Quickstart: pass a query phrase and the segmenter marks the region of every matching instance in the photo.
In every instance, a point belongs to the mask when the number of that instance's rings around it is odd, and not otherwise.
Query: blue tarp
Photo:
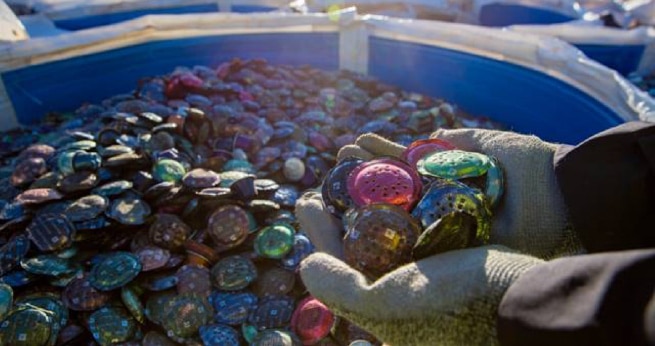
[[[499,27],[522,24],[553,24],[566,22],[577,19],[554,11],[534,7],[511,4],[489,4],[481,7],[478,20],[482,26]]]
[[[518,66],[460,52],[428,46],[381,39],[371,39],[371,55],[370,74],[406,89],[441,97],[460,106],[466,111],[476,115],[484,115],[509,125],[516,131],[535,134],[546,140],[576,143],[595,133],[622,122],[611,110],[580,91],[565,83],[538,72]],[[407,71],[413,65],[413,70]]]
[[[590,44],[575,44],[576,47],[585,53],[590,58],[604,65],[609,67],[626,76],[637,69],[645,49],[645,45],[612,45]]]

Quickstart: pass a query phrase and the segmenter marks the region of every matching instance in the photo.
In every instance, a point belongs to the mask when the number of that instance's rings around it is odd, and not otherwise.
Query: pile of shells
[[[405,92],[366,76],[344,71],[326,72],[309,67],[271,66],[265,60],[234,60],[216,67],[178,68],[169,75],[143,78],[132,93],[112,96],[99,104],[85,104],[72,113],[46,115],[41,123],[2,133],[0,148],[0,344],[15,345],[297,345],[304,344],[339,345],[377,343],[373,337],[344,320],[335,318],[323,304],[308,296],[295,268],[314,248],[297,224],[292,208],[304,189],[318,186],[335,161],[336,151],[364,132],[374,132],[404,144],[427,136],[437,128],[474,127],[499,128],[498,124],[460,112],[454,105],[422,95]]]
[[[651,74],[646,76],[641,76],[633,74],[628,77],[629,80],[640,89],[648,93],[651,97],[655,97],[655,71]]]

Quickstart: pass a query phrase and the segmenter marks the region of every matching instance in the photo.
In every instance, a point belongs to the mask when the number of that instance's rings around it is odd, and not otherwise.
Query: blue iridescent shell
[[[246,292],[236,293],[231,293],[215,291],[210,296],[210,302],[214,309],[215,313],[214,318],[216,322],[231,325],[238,325],[246,322],[251,312],[256,306],[258,302],[258,297],[251,293]]]
[[[259,330],[274,328],[278,328],[286,326],[290,322],[295,306],[295,302],[293,298],[286,296],[279,297],[273,297],[262,300],[251,314],[249,318],[249,323],[254,324]]]
[[[436,180],[429,187],[421,199],[412,211],[412,216],[421,223],[422,227],[426,229],[444,216],[452,212],[460,212],[468,214],[474,217],[477,223],[476,239],[482,243],[486,243],[490,237],[491,219],[491,213],[482,191],[470,187],[460,182],[451,180]]]
[[[204,346],[239,346],[240,344],[239,333],[235,329],[231,327],[226,325],[214,324],[204,325],[199,328],[199,334]]]
[[[307,236],[301,233],[294,234],[294,241],[293,246],[290,252],[284,257],[280,261],[283,267],[290,270],[295,270],[299,266],[300,262],[310,254],[314,252],[315,247]]]

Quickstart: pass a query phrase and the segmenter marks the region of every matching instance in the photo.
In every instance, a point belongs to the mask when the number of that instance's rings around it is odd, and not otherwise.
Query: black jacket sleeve
[[[560,188],[569,211],[570,219],[583,244],[591,254],[558,259],[535,267],[519,278],[506,293],[499,308],[498,331],[501,345],[655,345],[655,228],[655,123],[630,122],[598,134],[575,147],[561,147],[556,155],[554,165]]]
[[[631,122],[616,127],[592,137],[575,147],[563,147],[556,153],[554,165],[559,185],[569,211],[569,215],[577,233],[589,252],[609,251],[655,247],[655,123]]]

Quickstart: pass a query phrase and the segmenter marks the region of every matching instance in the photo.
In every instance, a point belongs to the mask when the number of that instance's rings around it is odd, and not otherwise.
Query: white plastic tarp
[[[285,0],[176,0],[5,0],[10,4],[20,5],[20,6],[33,9],[36,13],[40,13],[53,20],[58,20],[76,18],[120,12],[127,12],[139,10],[170,8],[176,7],[209,4],[216,4],[220,12],[230,12],[233,5],[239,5],[262,6],[276,8],[284,8],[289,2]]]
[[[563,24],[541,25],[519,25],[507,27],[509,30],[547,36],[556,37],[572,44],[615,46],[643,45],[645,48],[643,52],[638,66],[634,72],[640,75],[646,75],[655,72],[655,28],[644,26],[629,30],[595,26],[588,26],[564,23]]]
[[[289,3],[290,8],[297,12],[304,13],[329,12],[351,7],[356,7],[358,11],[363,14],[370,14],[388,16],[399,18],[412,19],[434,19],[444,21],[463,23],[476,23],[476,17],[473,11],[473,3],[470,1],[446,0],[296,0]]]
[[[433,17],[441,15],[445,19],[449,18],[456,22],[477,24],[482,7],[492,4],[499,4],[518,5],[548,10],[579,19],[582,15],[580,4],[574,0],[294,0],[290,6],[300,12],[323,12],[332,9],[344,8],[353,6],[358,8],[359,12],[372,14],[393,16],[405,18],[420,18]]]
[[[368,65],[368,39],[372,36],[445,48],[514,64],[543,73],[573,86],[601,102],[626,121],[638,119],[655,120],[655,100],[629,83],[617,73],[587,58],[577,49],[557,39],[510,31],[458,24],[429,21],[392,19],[378,16],[360,16],[351,11],[344,11],[337,17],[324,14],[302,15],[298,14],[266,13],[245,15],[235,14],[172,15],[148,16],[121,23],[48,38],[40,38],[0,45],[0,73],[36,64],[66,59],[147,42],[190,37],[252,33],[289,33],[340,32],[339,49],[339,67],[365,73]],[[17,122],[12,105],[3,84],[0,84],[0,113],[3,117],[0,127],[5,128],[16,126]]]
[[[618,11],[628,13],[645,25],[655,25],[655,0],[628,0],[624,1],[606,0],[293,0],[290,4],[291,8],[304,13],[309,12],[323,12],[332,9],[352,7],[357,7],[360,13],[364,13],[393,16],[405,18],[421,18],[424,14],[436,16],[440,14],[445,18],[451,17],[453,21],[478,24],[479,17],[481,10],[484,6],[496,4],[503,5],[514,5],[551,11],[576,19],[582,19],[586,14],[607,11]]]
[[[655,26],[655,1],[651,0],[631,0],[633,1],[628,1],[622,6],[625,10],[632,14],[633,17],[639,20],[642,24],[648,25]]]
[[[8,42],[20,40],[28,38],[28,36],[24,26],[7,5],[1,0],[0,1],[0,43],[4,42]]]
[[[576,45],[600,45],[617,47],[635,45],[640,45],[645,47],[642,57],[634,72],[640,75],[645,75],[655,72],[655,28],[644,26],[630,30],[605,27],[598,17],[597,12],[609,10],[626,14],[630,18],[637,19],[639,23],[655,25],[655,0],[639,0],[627,1],[622,4],[609,0],[436,0],[321,0],[297,0],[291,3],[291,7],[300,12],[325,12],[347,6],[355,6],[359,12],[393,16],[403,18],[411,18],[434,19],[462,23],[479,24],[481,10],[484,6],[493,4],[516,5],[547,10],[573,18],[574,20],[562,24],[512,25],[510,30],[554,37]]]

